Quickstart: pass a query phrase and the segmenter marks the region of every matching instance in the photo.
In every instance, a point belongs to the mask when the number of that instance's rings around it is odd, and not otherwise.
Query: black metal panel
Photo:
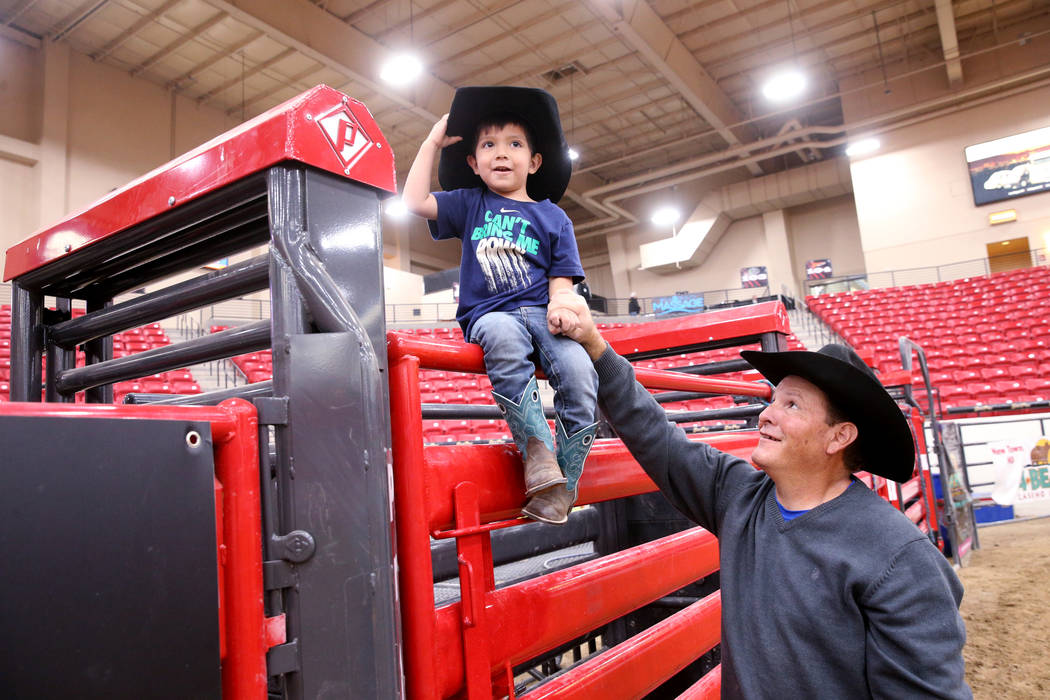
[[[163,318],[266,288],[268,283],[269,264],[268,255],[262,255],[115,305],[109,306],[95,313],[56,324],[49,330],[49,339],[57,345],[69,347]]]
[[[210,425],[197,422],[36,417],[5,417],[0,420],[0,441],[6,451],[0,477],[0,550],[4,557],[4,594],[0,598],[0,614],[5,640],[0,664],[0,695],[13,698],[143,698],[175,700],[217,698],[221,696],[213,477]],[[187,433],[192,430],[204,437],[194,448],[188,444]]]
[[[79,250],[19,277],[18,282],[26,288],[52,295],[76,298],[110,298],[148,282],[185,269],[191,269],[241,250],[267,242],[268,235],[265,177],[260,173],[231,184]]]
[[[10,400],[40,402],[42,389],[41,374],[43,351],[43,295],[26,289],[15,281],[12,286],[11,368],[10,381]]]
[[[285,259],[271,248],[270,277],[272,357],[273,365],[273,393],[275,397],[288,397],[290,387],[289,356],[292,336],[306,333],[308,329],[302,298],[297,289],[293,273]],[[296,514],[294,467],[291,429],[286,425],[274,429],[274,448],[273,477],[263,481],[264,515],[264,556],[267,561],[276,559],[273,539],[277,536],[295,530]],[[271,228],[278,230],[288,225],[288,218],[293,216],[296,222],[302,221],[302,198],[297,175],[301,170],[278,166],[268,171]],[[281,590],[280,595],[286,617],[287,638],[293,642],[299,639],[302,627],[299,603],[300,598],[298,586]],[[293,673],[278,679],[282,687],[282,695],[293,700],[304,698],[302,674]],[[268,674],[276,675],[289,666],[279,660],[271,667],[268,654]],[[298,654],[298,644],[287,649]],[[267,505],[272,505],[271,512],[266,512]],[[267,450],[260,450],[260,454],[270,454]]]
[[[392,508],[386,447],[382,427],[384,413],[374,364],[368,364],[359,339],[347,332],[291,336],[289,411],[290,442],[294,447],[294,493],[284,495],[292,500],[293,521],[284,526],[309,532],[317,542],[314,557],[296,566],[299,583],[297,590],[298,641],[301,652],[301,698],[332,697],[389,698],[398,696],[399,665],[392,541]]]
[[[305,192],[311,246],[352,308],[367,333],[381,372],[385,377],[387,366],[384,285],[382,263],[381,216],[380,201],[374,190],[322,171],[306,169]],[[381,382],[385,392],[388,382]]]

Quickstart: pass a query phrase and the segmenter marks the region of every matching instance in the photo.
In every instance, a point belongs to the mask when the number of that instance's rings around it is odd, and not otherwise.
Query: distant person
[[[829,345],[816,352],[744,352],[740,355],[776,386],[771,402],[758,417],[758,443],[749,462],[688,438],[637,380],[630,364],[607,346],[581,298],[562,293],[552,301],[551,309],[569,311],[580,323],[561,331],[582,343],[599,374],[599,405],[633,456],[677,509],[719,538],[722,621],[722,698],[941,698],[968,699],[973,696],[964,679],[965,628],[958,609],[964,591],[950,563],[910,519],[853,477],[861,469],[895,481],[905,481],[914,473],[915,453],[910,427],[899,407],[856,353],[843,345]]]
[[[410,212],[427,219],[434,239],[461,238],[462,252],[457,318],[468,341],[481,345],[493,392],[523,459],[527,502],[521,513],[550,524],[563,524],[577,497],[576,487],[598,425],[594,422],[597,380],[593,365],[580,345],[557,332],[578,322],[569,310],[550,311],[547,303],[560,292],[574,296],[571,286],[584,280],[572,223],[556,204],[566,188],[572,171],[554,97],[542,90],[516,87],[458,88],[449,112],[436,123],[418,151],[404,186],[403,199]],[[534,370],[537,358],[555,391],[556,447],[542,407]],[[439,180],[445,192],[429,193],[431,170],[440,151]]]
[[[628,304],[628,311],[629,315],[638,315],[641,311],[639,303],[634,292],[631,292]]]
[[[586,300],[589,304],[592,298],[592,293],[590,289],[585,280],[580,282],[576,286],[576,292]]]

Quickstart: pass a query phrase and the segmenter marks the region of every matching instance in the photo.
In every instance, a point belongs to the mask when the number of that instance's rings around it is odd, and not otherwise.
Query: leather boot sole
[[[523,515],[538,521],[558,525],[566,523],[568,515],[576,499],[576,494],[567,490],[561,484],[540,492],[533,496],[521,511]]]

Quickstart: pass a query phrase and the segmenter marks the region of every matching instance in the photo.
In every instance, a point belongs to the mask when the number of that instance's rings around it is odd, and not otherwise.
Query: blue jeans
[[[598,378],[592,362],[583,347],[572,339],[548,332],[545,306],[520,307],[512,312],[489,312],[476,321],[472,327],[470,342],[482,346],[488,376],[494,391],[516,402],[520,401],[528,382],[535,373],[535,363],[537,359],[555,391],[554,408],[570,436],[593,423],[595,419]]]

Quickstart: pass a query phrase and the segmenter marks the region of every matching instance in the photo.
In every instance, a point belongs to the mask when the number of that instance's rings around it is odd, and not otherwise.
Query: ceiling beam
[[[228,47],[216,53],[210,58],[194,67],[183,75],[169,81],[166,88],[180,91],[185,83],[194,81],[204,71],[226,58],[232,56],[265,35],[257,30],[236,44]]]
[[[241,112],[245,114],[250,112],[249,108],[261,101],[272,100],[274,96],[283,90],[291,89],[297,94],[312,87],[312,85],[299,86],[300,81],[322,70],[321,66],[316,64],[292,76],[269,76],[280,84],[273,90],[261,91],[240,105],[237,105],[226,110],[226,116],[234,116]],[[279,102],[273,102],[271,107]]]
[[[137,20],[134,24],[112,40],[99,50],[91,55],[91,58],[96,61],[101,60],[121,46],[128,40],[151,23],[156,20],[173,7],[181,2],[181,0],[168,0],[159,7]]]
[[[203,104],[217,95],[258,73],[295,54],[296,48],[288,48],[267,60],[257,64],[245,70],[242,74],[228,80],[211,90],[196,98],[198,104]]]
[[[173,41],[162,48],[130,71],[130,75],[136,76],[151,67],[200,35],[228,17],[224,12],[218,12],[211,18],[200,24],[193,27]]]
[[[109,0],[88,0],[78,6],[75,10],[68,14],[47,32],[52,41],[59,41],[79,26],[84,21],[107,5]]]
[[[25,12],[33,7],[39,0],[25,0],[9,14],[3,22],[3,26],[9,26],[19,17]]]
[[[730,126],[744,121],[743,117],[711,76],[652,8],[643,0],[622,0],[622,12],[605,0],[587,0],[593,10],[611,24],[613,29],[680,93],[687,104],[715,129],[728,145],[736,145],[754,138],[753,130],[747,126],[731,129]],[[754,163],[747,168],[754,175],[762,174],[762,170]]]
[[[0,25],[0,37],[12,40],[34,49],[41,49],[41,40],[18,29],[4,25]]]
[[[432,123],[448,110],[454,91],[453,87],[429,74],[424,74],[413,87],[399,90],[380,84],[377,76],[380,63],[393,52],[367,35],[306,0],[283,0],[277,3],[270,0],[204,0],[209,4],[281,43],[371,89]]]
[[[953,87],[961,85],[963,81],[963,75],[953,9],[951,0],[934,0],[936,15],[949,83]]]

